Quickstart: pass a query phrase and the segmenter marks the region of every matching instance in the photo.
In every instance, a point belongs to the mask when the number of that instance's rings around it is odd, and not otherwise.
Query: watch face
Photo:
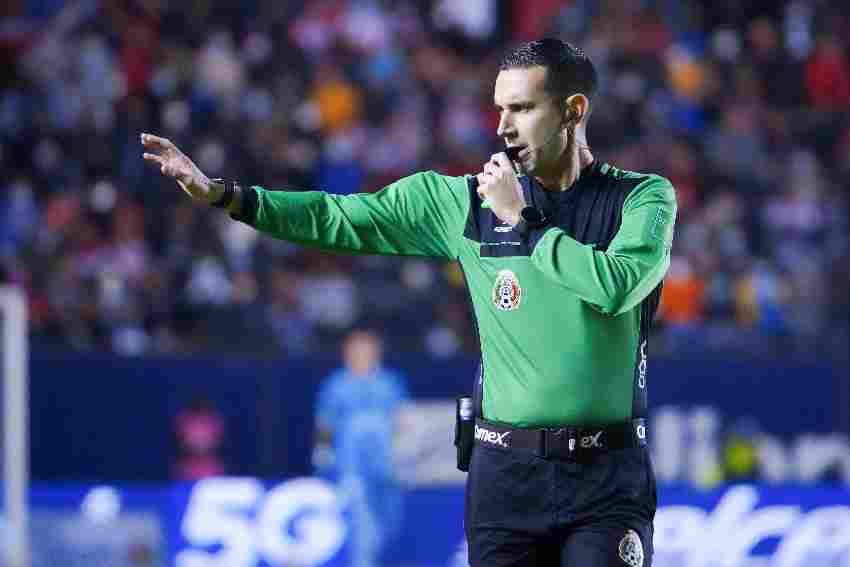
[[[534,207],[528,206],[521,211],[521,215],[524,220],[530,225],[534,227],[539,227],[545,223],[545,218],[542,212],[538,209]]]

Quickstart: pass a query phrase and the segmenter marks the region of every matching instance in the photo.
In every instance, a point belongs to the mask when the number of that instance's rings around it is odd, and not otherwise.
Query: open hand
[[[147,151],[142,155],[145,160],[159,165],[162,174],[175,179],[182,189],[193,198],[209,202],[214,201],[218,196],[215,192],[212,184],[207,176],[201,172],[194,162],[190,159],[168,139],[145,133],[141,133],[141,142]]]
[[[502,221],[512,226],[520,220],[520,213],[526,204],[522,191],[522,187],[517,179],[512,165],[505,152],[491,155],[491,160],[484,164],[482,173],[477,174],[478,186],[477,190],[480,197],[488,202],[493,213]]]

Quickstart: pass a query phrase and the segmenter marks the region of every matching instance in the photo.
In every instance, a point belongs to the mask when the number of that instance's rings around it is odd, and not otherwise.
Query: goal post
[[[0,286],[0,317],[2,321],[2,347],[3,369],[2,407],[3,447],[2,455],[3,487],[3,535],[1,564],[11,567],[30,567],[28,500],[29,476],[28,365],[29,361],[28,342],[28,319],[25,293],[19,288],[11,286]]]

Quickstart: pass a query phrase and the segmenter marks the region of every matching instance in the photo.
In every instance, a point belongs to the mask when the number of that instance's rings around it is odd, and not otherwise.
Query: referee
[[[669,181],[657,175],[630,172],[594,158],[585,137],[597,83],[595,68],[583,51],[555,38],[524,43],[504,56],[495,84],[494,103],[500,115],[498,134],[507,144],[506,152],[494,154],[477,175],[451,177],[428,171],[407,176],[373,194],[331,195],[321,192],[289,192],[242,186],[235,180],[210,180],[169,140],[142,133],[145,157],[193,197],[229,211],[232,217],[275,237],[336,252],[431,256],[460,262],[467,279],[481,342],[482,370],[477,381],[479,408],[467,485],[465,524],[472,566],[649,567],[652,557],[652,523],[656,507],[655,483],[646,445],[647,338],[668,264],[676,210],[675,193]]]

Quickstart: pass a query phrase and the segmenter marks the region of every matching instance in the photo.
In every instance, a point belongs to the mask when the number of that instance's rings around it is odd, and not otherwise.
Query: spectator
[[[745,418],[736,420],[726,433],[723,445],[723,457],[722,462],[724,470],[724,479],[729,482],[753,482],[758,481],[760,476],[757,445],[759,436],[761,432],[752,418]]]
[[[813,55],[806,66],[806,83],[810,99],[816,108],[826,110],[845,110],[850,107],[850,64],[845,56],[844,49],[837,38],[827,36],[820,39]]]
[[[754,328],[767,336],[774,337],[785,337],[788,333],[788,318],[786,306],[790,290],[784,279],[766,264],[762,262],[757,262],[752,269],[738,280],[735,291],[737,320],[742,327]]]
[[[178,451],[173,473],[176,479],[186,481],[194,481],[205,477],[223,475],[227,470],[221,453],[225,436],[225,426],[224,419],[216,409],[210,399],[203,395],[197,395],[175,416],[174,429]]]
[[[671,263],[670,273],[665,280],[664,290],[662,296],[662,317],[670,324],[686,326],[694,326],[702,320],[703,316],[704,290],[704,283],[694,271],[689,260],[685,257],[677,257]]]
[[[839,344],[831,338],[850,334],[850,322],[824,302],[847,294],[837,261],[848,254],[847,210],[850,179],[850,62],[847,22],[830,2],[784,2],[769,10],[734,8],[728,3],[632,3],[627,7],[584,0],[454,4],[443,0],[386,2],[310,0],[283,8],[271,4],[233,10],[219,2],[150,5],[132,16],[114,5],[62,11],[55,21],[8,26],[33,29],[2,50],[11,57],[0,73],[0,164],[7,172],[0,188],[0,256],[16,281],[25,283],[37,318],[31,328],[36,337],[72,349],[106,350],[128,355],[163,352],[210,352],[234,320],[258,319],[286,357],[336,347],[347,330],[366,321],[390,328],[404,320],[402,332],[389,335],[394,347],[445,354],[479,348],[471,326],[454,322],[467,311],[428,303],[427,298],[444,297],[451,306],[466,302],[452,269],[439,269],[423,286],[410,286],[405,261],[387,261],[378,269],[361,260],[324,263],[303,249],[257,237],[188,204],[164,208],[161,187],[146,177],[135,140],[139,131],[165,131],[215,174],[291,188],[315,187],[348,193],[374,190],[410,170],[430,169],[453,175],[476,168],[497,146],[489,83],[494,57],[511,40],[550,34],[581,41],[599,64],[603,112],[594,114],[591,142],[599,156],[634,170],[659,170],[677,186],[680,214],[675,255],[685,257],[705,287],[701,307],[696,293],[677,303],[688,313],[702,312],[692,331],[706,337],[723,328],[726,347],[744,349],[773,341],[776,325],[754,325],[742,299],[753,263],[782,276],[784,333],[798,346]],[[265,316],[254,317],[246,293],[275,304]],[[290,292],[271,272],[287,265]],[[235,345],[268,354],[268,344]]]

